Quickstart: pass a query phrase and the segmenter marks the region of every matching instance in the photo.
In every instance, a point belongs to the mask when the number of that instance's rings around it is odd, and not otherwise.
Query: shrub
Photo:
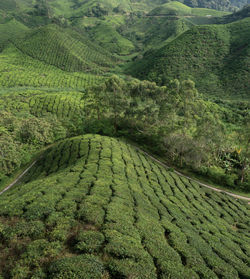
[[[11,272],[11,278],[14,279],[24,279],[28,278],[28,276],[30,273],[29,268],[26,266],[22,266],[18,264],[13,268],[13,270]]]
[[[64,258],[56,261],[50,264],[49,269],[49,278],[52,279],[100,279],[104,271],[104,268],[102,263],[96,256],[85,254],[87,255],[75,256],[74,256],[70,258]]]
[[[30,243],[27,247],[25,252],[21,255],[22,261],[24,263],[29,266],[38,267],[43,263],[41,262],[47,261],[59,255],[62,249],[60,242],[49,242],[44,239],[40,239],[42,240],[36,240]]]
[[[77,239],[76,249],[82,252],[89,253],[98,252],[101,247],[101,246],[105,239],[104,235],[100,232],[96,231],[83,231],[85,232],[80,232],[76,239]]]

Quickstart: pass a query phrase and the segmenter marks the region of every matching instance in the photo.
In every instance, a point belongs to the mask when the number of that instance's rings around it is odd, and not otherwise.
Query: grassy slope
[[[141,17],[129,17],[125,24],[121,25],[121,34],[133,42],[137,51],[142,52],[152,49],[158,49],[164,46],[195,25],[214,24],[220,22],[226,13],[209,9],[198,9],[191,8],[179,2],[173,1],[158,7],[147,14],[147,16]],[[139,57],[142,55],[139,52]]]
[[[157,81],[158,77],[163,74],[170,78],[191,78],[196,82],[199,90],[204,93],[217,94],[217,95],[226,93],[233,94],[240,96],[241,94],[247,96],[250,89],[249,78],[249,65],[250,61],[249,50],[250,33],[248,32],[250,27],[250,18],[245,19],[228,25],[219,25],[197,26],[186,32],[164,47],[147,55],[141,60],[135,62],[131,67],[131,72],[142,78],[149,78]]]
[[[15,274],[20,269],[27,276],[42,274],[47,278],[72,278],[71,270],[81,278],[107,278],[186,278],[245,278],[249,272],[247,265],[250,253],[247,234],[248,215],[246,205],[224,195],[215,193],[203,188],[166,170],[149,159],[132,147],[114,139],[98,136],[89,135],[66,140],[47,150],[44,155],[31,170],[22,184],[13,188],[0,197],[0,205],[1,249],[5,249],[5,253],[1,253],[0,274]],[[80,263],[84,259],[88,259],[88,265]],[[10,253],[15,245],[17,250],[15,254]],[[74,264],[75,260],[79,264],[78,269]]]

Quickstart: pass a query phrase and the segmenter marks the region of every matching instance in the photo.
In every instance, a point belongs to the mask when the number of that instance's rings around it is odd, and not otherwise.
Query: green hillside
[[[1,50],[7,45],[9,40],[16,38],[23,38],[28,30],[30,30],[26,26],[19,22],[14,19],[13,19],[1,24],[0,25],[0,35],[1,33],[0,42],[0,50]]]
[[[185,5],[179,2],[175,1],[171,1],[171,2],[165,4],[161,6],[159,6],[150,12],[149,15],[153,15],[157,16],[158,15],[187,16],[209,16],[207,17],[214,16],[220,16],[228,14],[225,12],[218,11],[213,9],[197,8],[192,8]]]
[[[90,135],[86,135],[61,142],[47,150],[30,171],[24,182],[0,196],[0,274],[6,278],[146,278],[198,278],[247,278],[250,271],[248,266],[250,253],[248,238],[249,219],[246,205],[227,196],[202,188],[197,184],[168,171],[131,146],[112,138]]]
[[[243,199],[250,197],[250,26],[249,5],[241,9],[249,0],[99,0],[0,0],[0,279],[250,279],[249,206]],[[240,196],[232,197],[228,191]]]
[[[111,15],[110,17],[105,17],[105,21],[103,20],[98,20],[98,21],[91,19],[89,20],[84,18],[80,23],[80,27],[84,27],[88,29],[88,33],[90,37],[102,47],[108,51],[114,54],[118,55],[122,55],[122,56],[131,54],[135,49],[134,44],[128,39],[120,34],[118,30],[120,26],[123,26],[124,22],[124,18],[121,16],[114,19]]]
[[[183,34],[162,48],[152,52],[146,53],[142,59],[137,61],[131,65],[131,73],[141,78],[147,78],[161,83],[161,80],[178,78],[183,79],[189,78],[195,81],[200,92],[223,96],[228,95],[243,96],[247,97],[250,89],[249,79],[250,79],[249,67],[250,63],[249,49],[250,35],[249,31],[250,25],[250,18],[225,25],[218,25],[200,26],[194,27]]]
[[[224,17],[222,21],[222,22],[227,23],[228,23],[239,20],[249,17],[250,17],[250,5],[246,5],[244,8],[236,12]]]
[[[197,7],[214,9],[219,10],[233,10],[241,8],[247,4],[249,4],[250,3],[249,0],[213,0],[215,1],[207,0],[198,0],[200,1],[192,0],[181,0],[179,1],[191,7]]]
[[[141,51],[162,47],[195,25],[199,25],[221,23],[226,15],[230,13],[202,8],[191,8],[177,1],[173,1],[157,7],[144,16],[143,17],[131,16],[120,26],[121,34],[133,42],[134,45]]]
[[[55,66],[66,71],[76,72],[83,71],[97,72],[103,70],[107,67],[111,66],[113,61],[112,60],[111,55],[107,56],[103,53],[99,53],[97,49],[91,48],[90,44],[85,44],[84,42],[88,38],[82,38],[78,34],[78,41],[74,37],[74,31],[72,35],[68,32],[54,25],[50,26],[50,25],[38,29],[27,35],[26,39],[13,41],[17,48],[25,54],[51,65]]]
[[[66,72],[54,66],[45,63],[24,54],[22,52],[12,45],[5,49],[0,55],[0,86],[4,88],[17,87],[31,87],[68,88],[86,88],[95,84],[102,79],[101,76],[91,74],[82,72],[76,73]]]
[[[65,119],[70,118],[74,123],[74,119],[81,118],[83,114],[84,110],[83,109],[84,105],[83,96],[81,92],[65,90],[66,91],[61,90],[55,91],[47,89],[42,90],[40,89],[35,90],[27,88],[23,90],[18,92],[18,90],[14,89],[8,93],[6,92],[1,94],[0,101],[0,110],[9,110],[14,113],[21,112],[26,113],[30,113],[37,117],[42,117],[50,113],[57,116],[60,119]]]

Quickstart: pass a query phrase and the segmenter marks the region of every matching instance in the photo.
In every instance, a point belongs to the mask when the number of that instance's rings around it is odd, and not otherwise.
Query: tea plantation
[[[0,54],[0,86],[5,88],[14,87],[41,87],[64,88],[85,88],[94,85],[98,81],[103,77],[92,74],[81,72],[67,72],[60,69],[52,65],[45,64],[44,62],[33,59],[29,56],[25,55],[12,45],[7,48],[2,52]]]
[[[243,8],[250,0],[177,0],[119,0],[0,0],[0,279],[250,279],[250,225],[249,206],[246,202],[201,186],[194,180],[177,175],[175,168],[209,184],[213,183],[245,196],[249,196],[250,174],[249,49],[250,5]],[[167,163],[171,168],[156,162],[149,153]]]
[[[245,203],[201,187],[197,184],[177,175],[158,164],[132,146],[113,138],[90,134],[61,141],[44,152],[22,182],[0,196],[0,278],[41,278],[153,278],[223,278],[227,279],[248,278],[250,273],[249,216],[249,209]]]

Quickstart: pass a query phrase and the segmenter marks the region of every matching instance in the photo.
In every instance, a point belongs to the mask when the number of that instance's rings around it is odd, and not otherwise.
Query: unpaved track
[[[18,182],[19,182],[22,177],[34,166],[37,161],[37,160],[35,161],[22,173],[14,180],[16,181],[14,181],[10,184],[2,191],[0,192],[0,196],[1,195],[8,190]]]
[[[219,189],[207,184],[202,183],[198,181],[175,170],[174,171],[175,173],[179,175],[195,182],[202,186],[210,189],[214,191],[224,193],[237,199],[241,199],[247,201],[249,205],[250,203],[250,198],[243,196],[231,193],[231,192],[226,191]],[[0,192],[0,196],[1,195],[16,184],[18,182],[19,182],[22,177],[34,166],[37,161],[36,159],[22,174],[20,174],[16,179],[16,180],[9,185],[2,191]],[[151,155],[138,147],[134,146],[135,148],[144,154],[149,157],[154,161],[166,168],[170,168],[168,166]]]
[[[250,198],[243,196],[231,193],[231,192],[226,191],[219,189],[207,184],[202,183],[194,179],[179,172],[175,170],[174,171],[175,173],[179,175],[195,182],[202,186],[210,189],[217,192],[224,193],[237,199],[245,200],[246,201],[250,204]],[[153,160],[161,165],[166,168],[170,168],[168,166],[151,155],[143,150],[137,147],[136,148],[136,149],[143,153],[147,156],[151,158]]]

